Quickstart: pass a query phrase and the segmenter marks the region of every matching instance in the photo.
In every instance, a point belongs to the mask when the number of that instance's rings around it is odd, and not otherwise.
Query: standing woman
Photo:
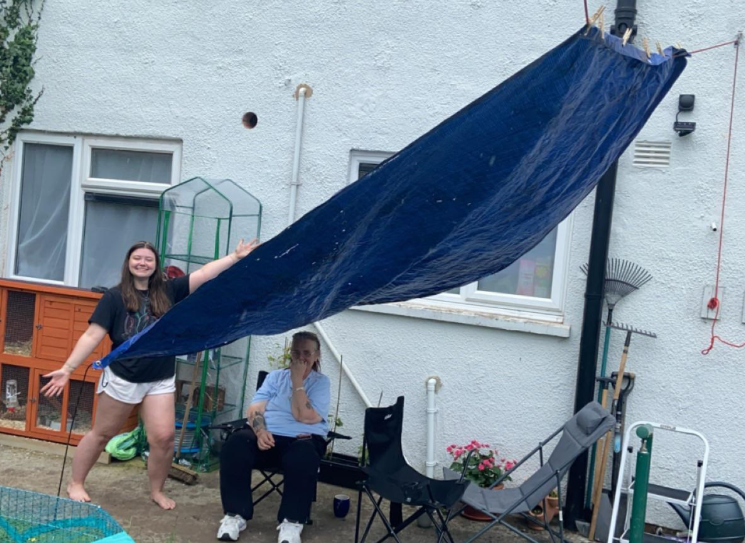
[[[118,433],[136,405],[140,405],[140,416],[144,422],[150,450],[148,469],[151,499],[163,509],[173,509],[176,503],[162,492],[173,459],[175,426],[175,356],[117,360],[103,370],[97,389],[99,399],[93,428],[81,439],[73,459],[72,478],[67,487],[69,498],[89,503],[90,498],[84,487],[87,475],[110,439]],[[40,391],[47,396],[58,396],[64,389],[73,371],[85,361],[108,333],[114,348],[159,318],[175,304],[249,254],[259,244],[255,239],[246,244],[241,240],[232,254],[209,263],[189,275],[169,280],[165,280],[156,248],[147,241],[136,242],[127,252],[122,268],[121,282],[103,295],[89,320],[89,327],[76,344],[62,368],[45,375],[51,379]]]

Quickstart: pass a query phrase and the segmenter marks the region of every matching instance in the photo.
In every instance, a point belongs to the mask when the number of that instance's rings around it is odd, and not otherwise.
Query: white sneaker
[[[217,539],[224,541],[237,541],[241,531],[245,530],[247,525],[245,519],[239,515],[232,516],[226,514],[222,520],[217,533]]]
[[[303,524],[293,523],[286,519],[276,528],[279,532],[278,543],[302,543],[300,536],[303,529]]]

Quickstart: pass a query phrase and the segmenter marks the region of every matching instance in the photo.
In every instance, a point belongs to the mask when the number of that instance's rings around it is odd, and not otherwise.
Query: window
[[[562,318],[564,291],[570,239],[571,216],[560,224],[535,247],[511,265],[498,273],[481,279],[473,283],[416,302],[427,306],[457,308],[472,311],[495,312],[509,315],[537,317],[546,320],[560,322]],[[382,152],[352,151],[350,162],[350,183],[369,172],[393,154]]]
[[[181,146],[180,142],[72,136],[24,132],[19,136],[12,180],[7,275],[15,278],[89,288],[95,286],[112,286],[118,282],[123,254],[137,240],[154,241],[157,227],[158,198],[163,190],[178,182],[180,176]]]

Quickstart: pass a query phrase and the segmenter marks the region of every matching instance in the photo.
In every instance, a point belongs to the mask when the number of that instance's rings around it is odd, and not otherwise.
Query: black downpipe
[[[618,164],[616,160],[601,178],[597,186],[589,257],[584,309],[577,374],[574,411],[576,413],[595,399],[595,382],[597,371],[597,361],[602,323],[603,291],[610,239],[617,171]],[[584,453],[576,460],[569,471],[568,480],[565,523],[568,528],[576,529],[576,520],[588,520],[590,512],[585,510],[584,503],[587,482],[588,454]],[[636,12],[636,0],[618,0],[615,12],[615,23],[610,30],[614,35],[623,36],[627,28],[632,28],[631,42],[636,32],[635,20]]]

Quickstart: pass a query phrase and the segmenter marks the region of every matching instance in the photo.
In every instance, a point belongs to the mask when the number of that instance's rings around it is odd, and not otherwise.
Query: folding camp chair
[[[601,437],[614,427],[615,418],[595,401],[584,407],[572,418],[505,473],[487,489],[469,483],[461,501],[491,517],[492,521],[463,543],[473,541],[498,524],[502,524],[510,530],[533,543],[538,542],[505,521],[508,514],[522,514],[527,521],[543,526],[549,533],[553,541],[556,536],[563,543],[563,517],[559,512],[559,533],[554,532],[546,522],[542,522],[529,514],[534,508],[543,502],[552,489],[556,488],[561,504],[561,481],[576,458],[586,451]],[[501,483],[523,465],[535,453],[539,454],[540,468],[518,487],[493,491],[493,487]],[[544,464],[544,447],[560,434],[562,435],[547,461]],[[444,469],[446,480],[464,481],[464,474]],[[463,509],[465,505],[447,515],[446,524]],[[468,456],[463,468],[468,465]]]
[[[251,490],[254,497],[253,504],[255,506],[276,491],[281,496],[283,492],[283,478],[280,466],[270,466],[272,467],[255,468],[261,474],[261,479],[252,486]],[[246,418],[236,420],[222,424],[210,426],[208,429],[215,430],[222,430],[224,433],[224,442],[234,432],[246,427],[248,423]],[[327,434],[326,440],[327,446],[336,439],[343,440],[349,440],[352,438],[332,431]],[[256,389],[260,389],[269,372],[263,370],[259,372],[258,376]],[[256,497],[256,492],[266,485],[270,486],[260,496]],[[312,520],[309,520],[308,524],[312,524]]]
[[[355,542],[364,543],[376,516],[380,517],[387,529],[387,534],[378,541],[379,543],[390,537],[401,543],[398,534],[423,514],[429,517],[436,529],[437,535],[446,537],[449,542],[453,542],[441,510],[448,510],[459,501],[465,490],[466,486],[463,481],[454,480],[448,481],[432,479],[421,474],[408,464],[402,452],[401,437],[402,433],[404,398],[400,396],[394,405],[382,408],[368,408],[365,413],[363,450],[367,450],[367,464],[362,468],[368,478],[360,484],[355,536]],[[381,509],[380,505],[383,499],[418,507],[414,513],[401,523],[394,526]],[[367,496],[375,508],[359,541],[360,517],[360,509],[363,491]],[[373,492],[379,495],[377,499],[373,496]]]

